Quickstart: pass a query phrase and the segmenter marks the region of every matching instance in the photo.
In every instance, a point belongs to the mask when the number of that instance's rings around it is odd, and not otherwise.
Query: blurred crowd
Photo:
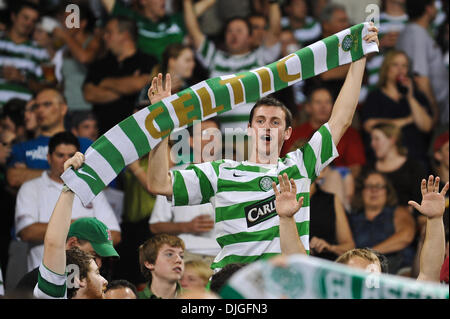
[[[414,278],[418,277],[420,252],[425,236],[426,218],[407,204],[411,200],[421,202],[420,181],[432,174],[440,177],[441,187],[449,180],[449,46],[448,1],[434,0],[129,0],[0,0],[0,200],[2,213],[0,219],[0,267],[6,291],[14,291],[25,275],[40,265],[46,227],[62,186],[63,163],[77,151],[84,152],[91,144],[119,122],[150,104],[147,94],[152,78],[159,73],[171,75],[173,94],[208,78],[247,71],[274,61],[353,25],[366,21],[368,5],[376,4],[373,22],[379,27],[380,53],[369,55],[355,119],[337,146],[339,157],[323,171],[311,187],[310,255],[332,260],[353,249],[368,247],[388,258],[390,274]],[[93,216],[109,228],[114,246],[120,257],[98,255],[101,274],[116,285],[149,299],[148,277],[141,261],[143,252],[157,234],[177,235],[184,240],[186,267],[180,286],[206,285],[212,273],[209,266],[220,248],[214,239],[214,210],[210,204],[193,208],[171,207],[166,198],[148,193],[145,180],[148,158],[144,156],[128,167],[87,207],[74,208],[73,219]],[[273,94],[294,113],[292,137],[283,145],[282,156],[304,144],[330,118],[332,107],[350,66],[343,65]],[[243,107],[228,112],[202,124],[201,132],[212,128],[246,128],[250,111]],[[444,221],[448,256],[448,193]],[[190,157],[178,169],[189,163]]]

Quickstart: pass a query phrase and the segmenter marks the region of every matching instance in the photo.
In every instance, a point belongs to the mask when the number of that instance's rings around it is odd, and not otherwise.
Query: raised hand
[[[408,204],[412,206],[416,209],[422,214],[429,218],[439,217],[443,216],[445,209],[445,195],[449,188],[449,184],[448,181],[439,193],[439,184],[440,178],[437,176],[435,179],[433,175],[430,175],[427,183],[426,179],[422,179],[421,186],[422,197],[422,201],[420,205],[414,201],[409,201]]]
[[[366,41],[367,42],[375,42],[379,47],[380,45],[378,37],[378,28],[374,26],[373,22],[370,22],[370,25],[368,29],[369,33],[362,39]]]
[[[272,186],[275,193],[275,206],[277,213],[280,217],[293,217],[298,210],[302,207],[304,197],[300,197],[298,202],[296,198],[297,190],[296,185],[293,179],[289,179],[285,172],[282,177],[280,174],[278,177],[280,188],[279,192],[275,182],[272,182]]]
[[[84,162],[84,155],[80,152],[76,152],[74,156],[69,159],[65,162],[64,163],[64,171],[71,166],[72,166],[72,168],[76,170],[77,169],[81,167],[81,166]]]
[[[166,74],[165,87],[164,89],[163,86],[163,75],[159,72],[158,76],[153,78],[152,83],[147,93],[148,97],[152,104],[154,104],[171,95],[171,78],[169,73]]]

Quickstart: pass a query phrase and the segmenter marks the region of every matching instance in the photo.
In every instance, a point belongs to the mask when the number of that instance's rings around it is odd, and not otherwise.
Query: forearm
[[[437,218],[428,218],[427,221],[425,238],[420,255],[420,272],[418,280],[423,280],[439,282],[440,278],[440,271],[445,255],[445,232],[444,230],[443,217]]]
[[[361,58],[361,59],[351,63],[347,76],[334,105],[332,113],[329,122],[330,129],[332,134],[334,143],[337,145],[345,131],[351,124],[358,102],[362,80],[365,69],[366,57]]]
[[[200,0],[202,1],[195,2],[193,6],[196,17],[203,15],[203,13],[213,5],[215,4],[216,0]]]
[[[74,201],[74,193],[71,191],[61,192],[61,193],[53,211],[52,215],[48,224],[47,230],[44,241],[44,253],[43,262],[46,267],[52,271],[62,275],[65,271],[66,262],[65,253],[65,245],[71,222],[73,201]]]
[[[89,63],[93,61],[97,52],[98,51],[91,48],[83,48],[75,39],[70,36],[65,36],[64,40],[69,49],[71,53],[80,63],[85,64]],[[95,41],[97,40],[93,40],[91,41]]]
[[[187,230],[187,226],[188,222],[181,223],[169,222],[160,222],[156,223],[150,224],[150,231],[154,234],[165,233],[175,235],[188,232]]]
[[[408,102],[409,102],[413,119],[415,124],[418,128],[421,131],[426,132],[430,132],[433,126],[433,120],[428,114],[425,110],[416,99],[413,96],[408,98]]]
[[[196,15],[194,11],[194,7],[192,1],[193,0],[184,0],[183,5],[184,3],[184,18],[185,24],[190,36],[191,36],[194,44],[195,49],[199,49],[203,42],[205,37],[200,28]]]
[[[387,254],[397,252],[405,248],[411,243],[412,239],[409,233],[409,231],[403,231],[396,233],[391,236],[382,242],[372,247],[375,250],[383,254]]]
[[[264,42],[264,43],[266,47],[270,47],[274,45],[278,42],[279,42],[279,36],[281,32],[281,11],[278,3],[271,3],[269,9],[269,27],[266,38]]]
[[[86,84],[83,91],[85,100],[88,102],[96,104],[103,104],[111,102],[116,100],[120,98],[120,96],[115,92],[114,91],[90,84]]]
[[[42,243],[44,240],[45,234],[47,230],[48,223],[35,223],[26,227],[19,232],[19,237],[20,237],[22,241],[37,243]]]
[[[279,234],[280,232],[280,246],[282,255],[302,254],[306,254],[306,251],[300,239],[298,232],[296,223],[294,217],[280,217]]]
[[[150,75],[146,74],[146,75],[135,76],[131,76],[116,78],[107,78],[103,80],[99,85],[100,88],[107,89],[115,92],[120,95],[126,95],[133,94],[140,91],[149,81]]]
[[[148,191],[154,194],[158,194],[168,196],[172,195],[172,184],[171,177],[169,171],[169,162],[168,141],[168,137],[166,137],[153,149],[149,152],[149,157],[147,173],[147,187]]]
[[[7,178],[8,184],[12,187],[19,187],[24,183],[27,181],[41,176],[43,172],[43,170],[34,169],[26,168],[20,168],[12,167],[7,170]]]
[[[355,244],[352,242],[346,242],[348,243],[344,243],[337,245],[331,245],[329,249],[328,250],[333,253],[339,256],[348,251],[355,248]]]

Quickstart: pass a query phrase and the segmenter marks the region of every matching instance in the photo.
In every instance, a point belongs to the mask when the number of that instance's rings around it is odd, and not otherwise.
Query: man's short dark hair
[[[20,0],[18,1],[14,1],[11,7],[11,12],[15,14],[16,16],[22,9],[26,8],[29,8],[34,10],[40,13],[40,9],[38,5],[34,3],[29,1]]]
[[[133,42],[137,43],[138,34],[138,30],[137,25],[135,21],[127,17],[123,16],[114,16],[109,19],[108,22],[111,21],[116,20],[118,23],[118,28],[120,32],[122,32],[127,31],[130,36]]]
[[[93,112],[89,111],[85,110],[87,111],[74,111],[71,116],[71,128],[73,128],[78,129],[79,125],[83,122],[87,120],[93,120],[97,121],[97,120]]]
[[[246,24],[250,35],[252,34],[252,26],[248,18],[249,17],[236,16],[231,18],[227,19],[224,25],[224,31],[225,33],[227,29],[231,22],[238,20],[242,21]]]
[[[17,126],[15,127],[24,126],[24,118],[26,103],[27,103],[25,100],[17,98],[13,98],[3,105],[2,116],[3,117],[7,117]]]
[[[268,96],[269,97],[264,97],[258,100],[251,110],[249,118],[250,127],[253,119],[255,109],[260,106],[270,106],[279,107],[284,111],[285,115],[285,121],[286,125],[285,129],[287,129],[292,125],[293,117],[291,112],[283,103],[276,99],[272,97]]]
[[[114,280],[108,283],[106,290],[106,291],[123,288],[128,288],[132,290],[136,297],[137,297],[138,294],[136,286],[132,283],[126,280],[120,279],[122,280]]]
[[[66,131],[55,134],[50,140],[48,146],[48,153],[51,154],[53,153],[58,145],[65,144],[70,145],[74,145],[79,152],[80,148],[80,144],[77,137],[70,132]]]
[[[435,0],[407,0],[406,3],[406,12],[408,15],[410,21],[413,21],[423,16],[427,7],[435,2]]]
[[[248,264],[242,263],[230,263],[223,267],[220,271],[216,273],[211,277],[210,288],[211,292],[219,293],[222,288],[225,284],[235,272],[236,272],[247,265]]]

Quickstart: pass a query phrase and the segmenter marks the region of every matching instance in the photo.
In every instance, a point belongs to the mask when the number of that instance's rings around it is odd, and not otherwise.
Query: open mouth
[[[182,271],[181,267],[175,267],[173,270],[177,273],[181,273]]]
[[[273,139],[272,138],[270,135],[266,134],[267,135],[262,135],[261,138],[262,141],[269,142]]]

